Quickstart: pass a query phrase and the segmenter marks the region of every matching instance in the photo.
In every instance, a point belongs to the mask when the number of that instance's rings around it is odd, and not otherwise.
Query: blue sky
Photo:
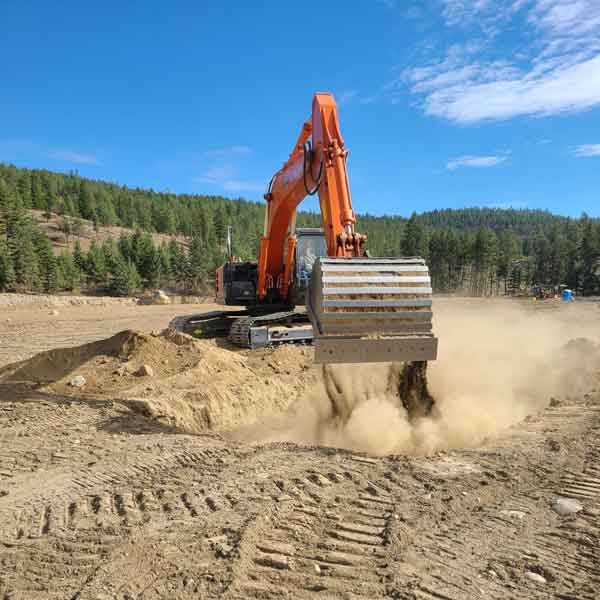
[[[350,151],[349,166],[353,201],[357,212],[408,214],[436,208],[472,206],[539,208],[576,216],[583,211],[600,217],[600,0],[423,0],[237,1],[52,2],[27,0],[1,0],[0,161],[61,171],[75,169],[85,176],[156,189],[260,199],[268,180],[286,158],[309,111],[314,91],[332,91],[339,103],[342,132]]]

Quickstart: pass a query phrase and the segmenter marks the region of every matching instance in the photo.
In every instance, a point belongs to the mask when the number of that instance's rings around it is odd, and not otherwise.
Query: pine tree
[[[417,217],[416,213],[413,213],[406,224],[402,241],[401,246],[402,256],[425,256],[426,238],[424,229]]]
[[[105,282],[107,276],[107,272],[104,254],[103,253],[94,240],[92,240],[85,261],[85,271],[92,280],[97,283]]]
[[[206,255],[200,237],[197,235],[192,238],[189,248],[187,264],[187,283],[190,288],[195,291],[199,291],[206,279]]]
[[[82,181],[79,192],[78,203],[78,212],[83,218],[91,220],[94,214],[95,204],[91,185],[88,182]]]
[[[65,242],[68,247],[70,236],[72,232],[72,222],[70,217],[66,216],[62,216],[59,222],[59,227],[60,231],[64,234],[65,238]]]
[[[214,212],[213,219],[213,224],[214,234],[216,238],[216,241],[219,246],[223,246],[226,236],[226,218],[222,208],[219,204]],[[201,235],[201,232],[198,233]]]
[[[59,289],[70,291],[78,290],[81,283],[81,272],[76,266],[72,255],[68,251],[63,250],[57,259],[57,285]]]
[[[172,239],[169,243],[168,248],[170,260],[170,275],[179,283],[185,280],[185,269],[186,257],[177,241]]]
[[[132,260],[126,260],[119,256],[116,262],[114,276],[111,285],[111,289],[114,294],[120,296],[132,296],[141,286],[141,279]]]
[[[0,237],[0,291],[4,291],[14,286],[15,278],[13,266],[12,262],[5,239]]]
[[[497,273],[498,283],[502,280],[504,283],[504,293],[507,294],[507,284],[508,280],[511,275],[511,266],[515,260],[521,255],[520,246],[520,241],[512,229],[507,229],[501,233],[498,239],[498,256]]]
[[[132,245],[132,236],[129,236],[124,233],[121,233],[118,243],[119,250],[121,254],[126,261],[135,260],[135,254]]]
[[[49,239],[45,235],[38,231],[35,236],[35,243],[38,260],[38,266],[41,289],[47,293],[55,293],[58,289],[58,274],[57,263],[52,250],[52,246]]]
[[[592,295],[600,292],[600,235],[598,229],[598,225],[591,220],[585,213],[582,218],[583,223],[582,228],[581,254],[582,270],[582,290],[584,295]]]
[[[109,236],[109,237],[105,239],[102,245],[102,252],[104,256],[104,262],[106,270],[111,273],[114,273],[117,259],[120,253],[119,249],[113,238]]]
[[[8,187],[2,179],[0,179],[0,239],[6,239],[6,234],[8,214],[9,207],[10,203],[11,193]]]
[[[40,281],[39,274],[38,259],[32,237],[32,233],[29,227],[25,226],[19,232],[12,240],[13,246],[10,252],[15,276],[15,281],[18,286],[25,291],[38,289]]]
[[[80,273],[84,273],[85,271],[86,262],[83,254],[79,240],[77,240],[74,247],[73,254],[73,258],[74,264],[76,268]]]
[[[535,284],[552,284],[551,263],[551,254],[552,250],[549,242],[543,230],[540,229],[537,234],[533,242],[534,262],[534,276]]]
[[[134,260],[139,274],[144,280],[149,281],[156,278],[159,274],[155,272],[157,264],[153,242],[150,234],[138,231],[133,235],[132,246],[134,254]]]
[[[566,254],[565,275],[565,281],[567,286],[571,289],[579,293],[580,285],[580,276],[581,266],[579,250],[581,244],[580,233],[580,229],[576,223],[570,221],[567,226],[566,231],[565,254]]]
[[[14,274],[14,280],[16,285],[25,290],[36,290],[39,284],[39,278],[38,261],[33,236],[35,232],[35,226],[27,216],[20,201],[13,196],[8,198],[8,206],[6,222],[6,228],[7,248]]]
[[[172,274],[171,260],[168,246],[164,241],[160,247],[159,251],[160,263],[161,276],[168,279]]]

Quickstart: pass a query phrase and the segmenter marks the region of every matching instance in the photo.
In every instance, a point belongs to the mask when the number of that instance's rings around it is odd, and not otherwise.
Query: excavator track
[[[228,338],[234,345],[245,348],[256,348],[284,343],[311,343],[313,337],[307,313],[292,311],[285,311],[265,315],[244,317],[235,319],[232,323]]]
[[[316,261],[313,271],[307,308],[315,331],[315,363],[406,362],[434,360],[437,356],[437,341],[432,332],[432,291],[428,268],[423,258],[321,258]]]
[[[180,316],[176,317],[170,322],[169,327],[174,329],[201,339],[209,339],[228,336],[232,325],[239,316],[249,314],[245,309],[240,311],[216,311],[188,316]]]

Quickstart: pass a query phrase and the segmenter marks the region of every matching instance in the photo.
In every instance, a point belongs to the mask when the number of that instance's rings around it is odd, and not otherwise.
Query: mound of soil
[[[284,347],[259,351],[241,351],[219,346],[215,341],[197,340],[185,334],[169,329],[149,335],[127,330],[107,339],[71,348],[50,350],[0,369],[0,384],[25,382],[50,395],[99,398],[122,401],[132,409],[159,422],[189,433],[198,433],[210,430],[227,430],[252,423],[272,414],[285,410],[314,381],[315,373],[311,369],[312,349],[297,347]],[[78,376],[85,378],[85,385],[75,388],[71,383]]]

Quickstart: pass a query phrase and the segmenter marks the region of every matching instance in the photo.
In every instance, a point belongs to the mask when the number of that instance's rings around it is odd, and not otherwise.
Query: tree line
[[[232,224],[235,254],[243,259],[255,259],[264,219],[264,204],[215,196],[176,194],[136,188],[82,178],[76,173],[64,174],[0,164],[0,290],[68,291],[91,287],[118,294],[130,294],[143,288],[169,286],[195,293],[210,288],[215,268],[225,260],[226,227]],[[369,236],[368,248],[373,256],[421,255],[427,259],[436,291],[483,295],[525,291],[533,284],[565,285],[584,295],[600,293],[600,223],[584,214],[578,219],[557,216],[546,211],[481,208],[435,210],[410,217],[359,215],[357,229]],[[30,209],[42,210],[48,219],[59,214],[60,228],[66,239],[80,237],[82,220],[89,220],[95,228],[116,225],[135,231],[101,243],[94,241],[85,253],[77,243],[73,251],[63,250],[55,257],[49,239],[30,217]],[[320,214],[299,211],[298,226],[320,226]],[[182,238],[156,244],[150,234],[161,233]]]

